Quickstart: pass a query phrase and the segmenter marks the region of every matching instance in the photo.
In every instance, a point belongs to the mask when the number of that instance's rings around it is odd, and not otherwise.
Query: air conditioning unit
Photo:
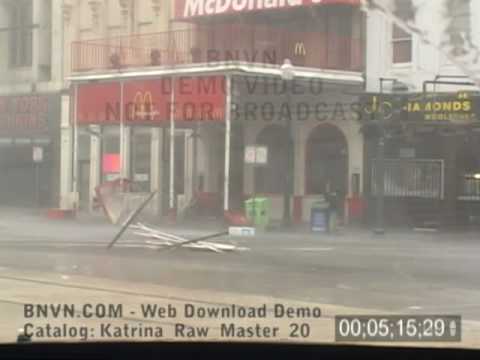
[[[112,68],[119,69],[121,66],[121,58],[119,54],[118,53],[115,53],[111,54],[109,59],[111,64]]]
[[[150,54],[151,64],[152,66],[156,66],[161,65],[161,51],[158,49],[152,49]]]

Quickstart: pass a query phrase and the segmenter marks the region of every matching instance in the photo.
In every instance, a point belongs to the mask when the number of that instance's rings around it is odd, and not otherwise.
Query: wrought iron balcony
[[[358,71],[363,70],[363,40],[332,33],[293,31],[287,28],[259,25],[221,24],[223,25],[199,26],[192,30],[186,30],[118,37],[94,40],[76,41],[72,43],[72,72],[96,71],[135,68],[151,66],[168,66],[225,61],[240,61],[267,64],[282,64],[287,57],[297,66],[337,70]]]

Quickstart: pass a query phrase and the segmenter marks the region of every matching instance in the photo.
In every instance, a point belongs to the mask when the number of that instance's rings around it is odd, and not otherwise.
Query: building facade
[[[172,2],[171,8],[158,9],[159,16],[171,21],[158,22],[155,28],[134,26],[131,34],[105,33],[101,36],[72,39],[71,65],[72,97],[72,124],[76,128],[77,158],[70,162],[79,164],[75,178],[64,180],[87,206],[92,206],[95,187],[103,181],[120,176],[138,182],[143,190],[157,191],[156,212],[185,213],[197,202],[228,212],[242,209],[245,199],[254,195],[268,197],[272,203],[272,218],[279,221],[284,215],[284,207],[289,205],[292,218],[299,223],[308,221],[311,205],[328,192],[336,192],[338,207],[343,214],[349,200],[361,197],[363,184],[363,142],[355,103],[364,85],[363,76],[365,57],[365,24],[358,0],[262,2],[221,2],[183,0]],[[255,165],[245,161],[246,147],[266,148],[267,162]],[[151,6],[158,6],[156,1],[118,1],[113,6],[136,3],[136,8],[147,7],[146,13],[152,16]],[[134,24],[140,24],[141,8],[125,16]],[[99,19],[112,12],[103,3],[97,9]]]
[[[0,44],[2,56],[0,66],[0,205],[40,207],[54,206],[59,202],[60,142],[59,128],[61,113],[61,93],[64,88],[64,75],[61,63],[63,48],[62,36],[63,28],[61,1],[47,0],[23,1],[0,1]]]
[[[447,2],[437,1],[425,2],[413,12],[408,1],[379,1],[400,18],[409,19],[426,34],[431,44],[426,44],[418,34],[410,35],[397,26],[379,10],[373,10],[367,16],[367,44],[366,89],[377,97],[383,91],[383,100],[386,108],[396,103],[396,113],[388,116],[389,130],[385,139],[386,172],[384,181],[386,212],[391,223],[403,224],[408,223],[423,225],[433,223],[464,225],[478,221],[480,193],[480,171],[478,119],[478,87],[471,84],[464,71],[453,63],[479,45],[478,24],[474,20],[480,11],[480,5],[477,1],[460,0]],[[373,210],[375,194],[374,160],[377,156],[377,139],[367,140],[365,170],[369,175],[366,179],[365,192]],[[395,93],[394,84],[403,84],[403,94]]]
[[[171,24],[171,2],[156,0],[138,1],[124,0],[92,1],[66,0],[62,3],[65,22],[66,47],[63,58],[63,65],[66,70],[65,77],[69,85],[70,93],[68,109],[64,109],[65,121],[62,127],[62,135],[61,208],[70,208],[79,206],[84,209],[93,210],[96,187],[103,182],[109,180],[117,173],[116,169],[108,169],[108,164],[103,164],[102,160],[117,162],[122,151],[122,176],[129,179],[131,172],[130,165],[138,168],[137,173],[141,174],[136,179],[146,192],[151,186],[156,189],[158,184],[161,152],[161,137],[160,130],[146,127],[137,127],[134,135],[129,126],[122,130],[123,141],[120,141],[120,126],[101,126],[101,120],[92,122],[85,126],[74,127],[73,115],[76,110],[73,98],[74,91],[68,77],[79,71],[92,71],[111,68],[111,56],[119,49],[134,49],[129,59],[140,58],[146,59],[146,53],[140,55],[136,54],[155,40],[155,34],[171,31],[175,24]],[[131,68],[142,64],[128,63]],[[140,159],[132,163],[131,157]],[[120,144],[126,144],[120,152]],[[129,146],[133,141],[135,148]]]

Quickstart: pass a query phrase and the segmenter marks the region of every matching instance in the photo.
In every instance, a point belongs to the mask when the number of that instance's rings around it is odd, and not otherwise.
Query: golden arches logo
[[[306,56],[307,54],[306,47],[304,43],[302,42],[298,42],[295,44],[294,53],[297,56]]]
[[[131,107],[130,114],[131,119],[149,120],[153,120],[154,117],[160,113],[155,110],[154,106],[153,99],[151,92],[137,92],[135,96],[133,106]]]

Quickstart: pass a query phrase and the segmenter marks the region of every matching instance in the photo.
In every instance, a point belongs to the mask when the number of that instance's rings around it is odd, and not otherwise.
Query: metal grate
[[[460,177],[460,178],[458,183],[459,187],[457,192],[459,200],[471,200],[480,201],[480,178],[478,178],[473,175],[464,175]]]
[[[444,199],[444,164],[443,160],[429,159],[385,159],[385,171],[384,182],[385,196],[389,197],[404,198]],[[371,186],[373,195],[377,195],[376,176],[376,160],[373,161],[372,170]]]

